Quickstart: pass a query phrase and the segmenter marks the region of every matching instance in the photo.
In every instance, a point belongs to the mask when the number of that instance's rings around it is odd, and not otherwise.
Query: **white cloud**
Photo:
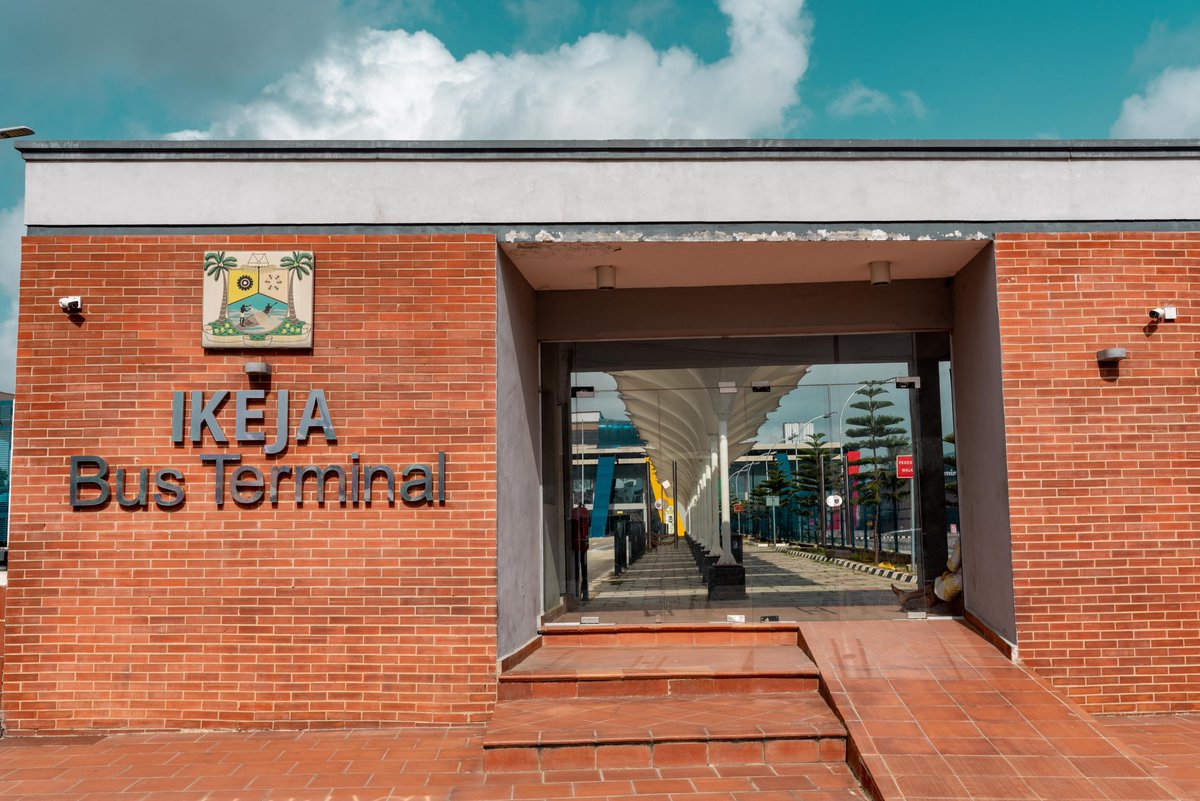
[[[320,57],[264,89],[257,99],[230,111],[204,131],[180,131],[172,138],[323,138],[448,139],[741,137],[780,131],[787,111],[800,102],[796,89],[808,63],[809,22],[802,12],[803,0],[721,0],[720,8],[729,19],[730,55],[713,63],[702,62],[688,49],[675,47],[658,52],[642,35],[594,33],[544,53],[491,54],[478,51],[458,60],[430,33],[369,29],[341,38]]]
[[[909,114],[919,119],[924,119],[927,113],[926,105],[915,91],[906,90],[899,93],[904,105]]]
[[[1118,138],[1185,138],[1200,137],[1200,68],[1176,68],[1167,68],[1148,85],[1142,94],[1136,94],[1124,99],[1120,116],[1111,128],[1111,136]]]
[[[13,208],[0,210],[0,391],[12,391],[15,385],[15,369],[17,322],[17,308],[20,262],[20,239],[24,232],[23,207],[19,205]]]
[[[925,104],[916,92],[907,89],[899,93],[898,100],[882,91],[868,87],[858,80],[853,80],[843,88],[840,94],[828,106],[829,114],[842,118],[876,115],[894,116],[899,112],[921,119],[927,115]]]

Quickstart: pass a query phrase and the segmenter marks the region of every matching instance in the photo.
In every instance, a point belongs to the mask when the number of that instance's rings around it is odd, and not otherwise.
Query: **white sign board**
[[[834,509],[838,508],[843,505],[843,500],[842,496],[836,494],[832,494],[826,497],[826,504],[829,508]]]
[[[776,507],[780,506],[780,496],[773,496],[769,495],[764,498],[765,505],[768,507]]]

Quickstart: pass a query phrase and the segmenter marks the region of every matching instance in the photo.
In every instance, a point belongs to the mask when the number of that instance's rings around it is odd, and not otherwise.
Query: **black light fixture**
[[[245,372],[252,380],[269,378],[272,373],[272,369],[269,363],[262,361],[245,362],[244,369]]]

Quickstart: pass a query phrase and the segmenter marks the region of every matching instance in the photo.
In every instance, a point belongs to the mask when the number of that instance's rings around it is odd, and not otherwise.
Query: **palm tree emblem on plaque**
[[[209,251],[204,254],[203,273],[208,280],[204,281],[202,343],[205,348],[310,348],[312,341],[314,254],[309,251],[271,251],[241,252]]]

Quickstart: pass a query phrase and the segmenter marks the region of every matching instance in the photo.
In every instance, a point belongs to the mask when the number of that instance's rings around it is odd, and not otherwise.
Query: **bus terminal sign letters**
[[[273,463],[268,469],[242,463],[242,453],[201,453],[198,460],[213,490],[214,506],[223,507],[227,499],[244,508],[267,503],[274,507],[289,499],[297,507],[303,506],[306,493],[320,505],[335,491],[337,504],[356,506],[384,500],[391,506],[398,500],[409,505],[446,504],[446,452],[438,450],[435,463],[414,463],[400,468],[364,462],[356,451],[350,454],[350,464],[293,466]],[[324,390],[314,389],[294,401],[304,407],[295,431],[288,431],[289,409],[294,400],[288,390],[275,391],[274,425],[267,428],[267,391],[259,389],[233,391],[221,390],[206,396],[203,391],[173,392],[171,438],[173,445],[203,445],[205,430],[214,444],[228,445],[231,440],[225,428],[232,423],[233,440],[237,445],[261,446],[263,454],[270,458],[285,454],[290,442],[303,443],[320,436],[330,445],[338,440]],[[73,509],[99,509],[115,499],[121,508],[146,508],[152,503],[162,509],[178,508],[186,500],[187,484],[183,470],[172,467],[130,470],[112,467],[102,456],[82,455],[70,457],[69,498]],[[233,419],[221,414],[232,396]]]

